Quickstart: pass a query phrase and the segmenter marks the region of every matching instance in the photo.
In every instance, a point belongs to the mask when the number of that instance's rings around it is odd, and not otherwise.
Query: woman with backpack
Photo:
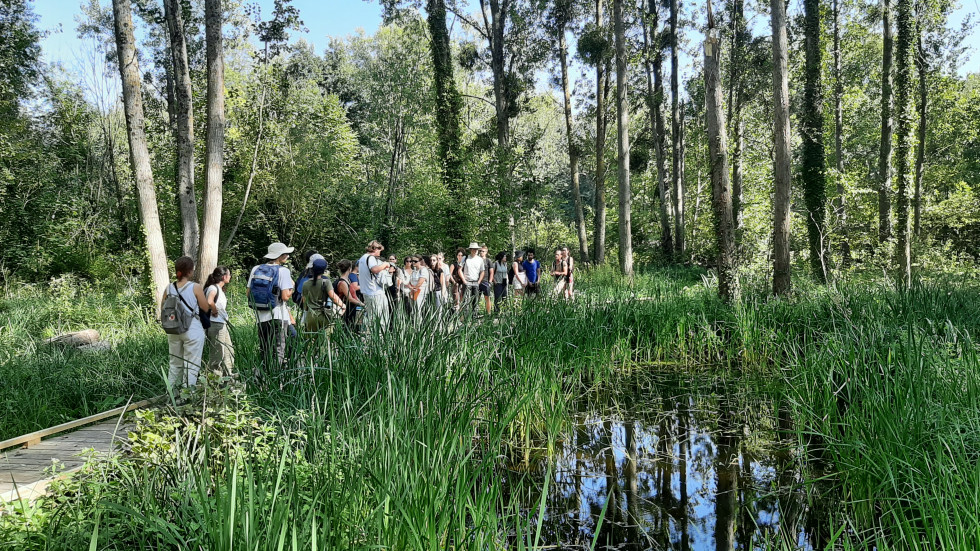
[[[563,252],[559,247],[555,252],[555,259],[552,265],[552,271],[551,273],[554,278],[555,284],[552,294],[557,297],[565,296],[565,291],[567,287],[568,277],[568,266],[564,258]]]
[[[233,375],[234,357],[234,349],[228,326],[227,300],[225,289],[231,278],[230,270],[223,266],[218,266],[208,277],[204,286],[204,293],[211,313],[210,326],[206,331],[207,345],[209,352],[208,366],[211,371],[220,377],[229,377]]]
[[[207,313],[208,301],[201,286],[192,280],[194,273],[194,260],[184,255],[175,261],[176,281],[167,287],[161,303],[161,323],[168,334],[169,360],[168,386],[172,389],[196,385],[201,365],[206,336],[201,316]]]
[[[416,314],[421,313],[423,306],[428,295],[430,283],[432,279],[431,271],[426,268],[426,264],[422,260],[422,256],[412,256],[412,268],[409,286],[412,303],[412,312]]]
[[[508,261],[509,253],[502,251],[496,255],[495,260],[491,268],[494,298],[494,311],[499,312],[501,305],[507,296],[508,286]]]
[[[522,297],[528,281],[523,265],[524,257],[524,251],[517,251],[516,253],[510,269],[513,276],[512,283],[515,297]]]
[[[357,307],[363,307],[363,303],[357,296],[356,288],[350,279],[351,272],[353,264],[350,260],[344,259],[337,263],[337,268],[339,272],[339,277],[334,284],[334,292],[340,300],[340,304],[344,305],[345,309],[342,318],[345,326],[352,332],[356,332],[356,325]]]
[[[327,263],[323,258],[314,259],[311,269],[311,277],[304,284],[303,289],[304,331],[308,333],[317,333],[332,326],[334,306],[336,304],[338,313],[343,314],[346,307],[340,296],[336,293],[330,280],[325,274],[327,267]]]

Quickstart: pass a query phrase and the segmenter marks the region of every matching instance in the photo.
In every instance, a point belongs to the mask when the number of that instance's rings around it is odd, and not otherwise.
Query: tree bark
[[[633,260],[631,226],[631,196],[629,162],[629,110],[627,93],[628,67],[622,0],[614,0],[616,65],[617,149],[618,156],[619,218],[619,260],[621,270],[624,275],[631,276],[633,272]]]
[[[174,118],[176,123],[174,128],[177,147],[177,187],[183,231],[183,254],[192,258],[197,258],[200,236],[194,174],[194,141],[192,95],[192,88],[182,14],[182,9],[179,0],[164,0],[163,6],[170,39],[170,49],[173,72]]]
[[[204,207],[203,226],[201,234],[200,259],[198,270],[198,278],[204,280],[217,265],[222,207],[222,188],[225,117],[224,104],[224,73],[222,31],[222,0],[205,0],[206,43],[207,65],[207,130],[206,153],[206,186],[204,198]]]
[[[721,40],[714,24],[709,0],[708,7],[708,28],[704,46],[704,60],[706,107],[706,124],[708,137],[710,177],[712,184],[712,203],[714,214],[715,237],[717,252],[717,269],[719,284],[718,293],[723,302],[728,303],[738,299],[738,286],[734,268],[734,232],[732,206],[732,195],[730,186],[727,147],[726,123],[722,97],[722,88],[720,72]]]
[[[436,123],[438,128],[439,150],[442,181],[448,192],[450,200],[446,214],[448,238],[455,244],[463,243],[469,231],[466,208],[461,208],[466,202],[462,164],[463,157],[461,131],[462,100],[456,87],[451,54],[451,46],[446,21],[446,7],[445,0],[427,0],[426,8],[428,25],[431,41],[436,99]]]
[[[893,122],[892,117],[892,64],[893,44],[890,0],[883,0],[883,41],[881,111],[881,133],[879,154],[878,195],[879,225],[879,243],[885,243],[891,236],[891,225],[890,216],[891,204],[890,200],[892,167],[891,166]]]
[[[896,250],[896,262],[899,276],[906,287],[911,284],[911,258],[909,228],[909,182],[911,170],[912,134],[914,125],[912,103],[913,26],[912,5],[911,0],[898,0],[897,11],[897,27],[895,111],[897,115],[896,166]]]
[[[113,0],[113,15],[115,36],[122,87],[124,107],[131,161],[135,177],[153,287],[154,308],[159,313],[160,300],[169,281],[166,252],[161,227],[150,159],[146,141],[139,69],[137,61],[130,0]]]
[[[822,56],[820,14],[820,0],[804,0],[805,72],[804,98],[800,120],[800,131],[802,142],[801,176],[804,192],[804,200],[807,212],[807,226],[811,269],[819,282],[827,282],[828,272],[825,222],[826,198],[825,152],[823,138]]]
[[[727,121],[730,127],[729,133],[732,137],[731,169],[732,207],[736,247],[741,239],[739,229],[742,225],[743,184],[744,179],[743,158],[745,124],[742,115],[742,107],[744,99],[742,72],[742,59],[744,55],[747,34],[744,16],[744,0],[732,0],[732,28],[731,37],[732,47],[730,56],[729,75],[728,114]]]
[[[558,29],[559,51],[564,102],[564,111],[573,198],[575,207],[576,222],[579,244],[579,254],[582,262],[589,263],[588,242],[582,197],[581,198],[579,175],[579,148],[574,139],[574,134],[571,103],[571,90],[569,81],[567,55],[567,43],[565,35],[565,24],[563,19]]]
[[[606,222],[607,218],[605,192],[606,166],[604,152],[605,154],[607,127],[606,106],[609,84],[609,67],[605,61],[600,61],[596,68],[596,132],[595,149],[596,159],[594,209],[594,241],[593,250],[595,264],[603,264],[605,257]],[[604,25],[603,0],[596,0],[596,26],[601,29]]]
[[[680,144],[678,137],[680,132],[679,91],[678,26],[678,0],[670,0],[670,13],[669,17],[671,58],[671,85],[672,105],[671,109],[672,129],[672,180],[675,222],[674,234],[675,242],[675,250],[678,255],[683,255],[686,249],[685,236],[685,212],[683,179],[680,166],[681,162]]]
[[[836,187],[837,195],[834,205],[839,233],[841,240],[841,263],[843,267],[849,266],[851,257],[847,223],[845,187],[843,183],[844,173],[843,147],[842,143],[843,125],[843,85],[840,40],[840,0],[833,0],[833,25],[834,71],[835,77],[834,93],[835,115],[835,143]]]
[[[669,187],[670,183],[665,163],[665,132],[663,110],[663,88],[660,68],[662,64],[662,49],[656,35],[659,25],[656,0],[649,0],[647,17],[641,17],[643,28],[648,105],[657,169],[657,194],[659,203],[661,234],[661,244],[665,258],[669,259],[673,258],[673,240],[671,227],[673,222],[673,206],[670,199]]]
[[[917,239],[921,234],[921,219],[922,191],[927,133],[927,117],[928,95],[927,83],[928,71],[928,61],[922,43],[922,32],[920,23],[917,33],[917,48],[916,56],[919,84],[918,90],[919,94],[918,103],[918,128],[917,132],[918,140],[915,169],[915,181],[913,234]]]
[[[784,0],[770,0],[773,56],[774,148],[775,152],[773,176],[774,184],[773,215],[774,224],[773,243],[774,268],[773,277],[773,294],[778,295],[788,294],[791,288],[790,253],[789,243],[790,231],[791,161],[789,99],[788,84],[788,51],[786,21],[786,9]]]
[[[510,200],[508,170],[510,162],[510,117],[511,113],[510,96],[504,48],[504,39],[507,20],[510,7],[510,0],[481,0],[481,7],[488,3],[490,10],[490,17],[488,30],[491,59],[491,68],[496,120],[497,146],[497,173],[501,207],[503,211],[508,211]]]

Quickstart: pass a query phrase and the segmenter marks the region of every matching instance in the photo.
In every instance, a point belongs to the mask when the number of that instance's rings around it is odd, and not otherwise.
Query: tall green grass
[[[789,299],[774,300],[749,285],[743,302],[729,308],[718,301],[704,273],[690,268],[646,272],[627,282],[606,270],[579,273],[577,301],[527,300],[510,306],[503,315],[455,324],[399,323],[386,336],[365,341],[338,331],[329,342],[297,348],[293,361],[264,388],[249,385],[245,394],[212,388],[162,421],[144,422],[134,441],[157,443],[135,448],[129,459],[88,471],[46,503],[0,523],[0,545],[15,541],[28,548],[75,549],[96,541],[98,548],[308,549],[312,548],[479,549],[533,546],[537,529],[501,490],[498,464],[533,447],[548,450],[569,419],[569,404],[636,370],[681,369],[709,377],[748,374],[768,379],[789,405],[801,439],[835,474],[851,529],[840,534],[841,545],[887,548],[975,548],[980,542],[977,501],[980,418],[975,406],[980,380],[975,336],[980,328],[980,292],[968,283],[933,281],[902,291],[874,279],[857,279],[828,288],[805,288]],[[238,369],[247,382],[259,359],[254,332],[245,319],[235,330]],[[149,356],[165,339],[146,321],[145,362],[165,363],[165,347],[151,360]],[[131,367],[143,384],[153,385],[159,368]]]

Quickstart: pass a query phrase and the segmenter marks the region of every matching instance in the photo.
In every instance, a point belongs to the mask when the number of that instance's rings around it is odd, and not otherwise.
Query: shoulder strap
[[[185,305],[192,315],[194,314],[194,309],[190,307],[190,306],[184,298],[180,289],[177,288],[176,282],[173,283],[174,290],[176,295],[184,305]],[[193,282],[189,284],[193,285]]]

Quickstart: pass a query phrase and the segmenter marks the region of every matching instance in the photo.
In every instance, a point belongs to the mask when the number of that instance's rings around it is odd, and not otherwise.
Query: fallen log
[[[93,345],[101,340],[101,336],[98,330],[91,329],[68,333],[50,338],[45,340],[45,344],[66,347],[74,347],[76,348],[89,345]]]

